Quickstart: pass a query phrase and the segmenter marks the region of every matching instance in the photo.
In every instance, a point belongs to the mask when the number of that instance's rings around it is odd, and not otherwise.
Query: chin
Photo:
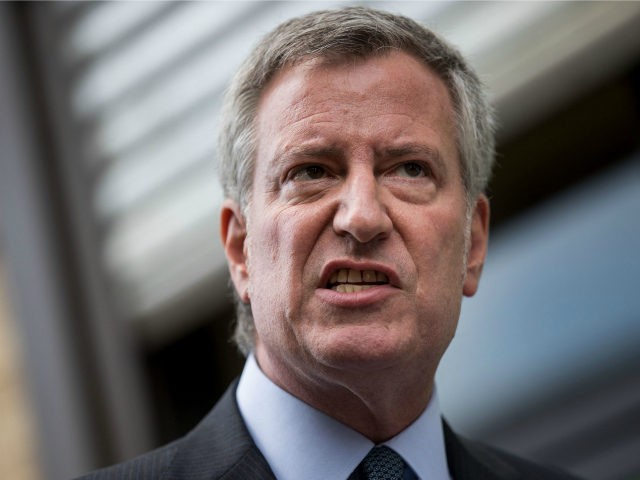
[[[331,368],[355,371],[369,371],[373,369],[379,370],[392,367],[411,360],[417,350],[411,339],[416,336],[398,333],[394,335],[386,329],[379,331],[371,331],[370,326],[368,329],[356,328],[348,332],[333,332],[329,335],[324,337],[321,342],[315,343],[311,349],[314,357],[323,364]]]

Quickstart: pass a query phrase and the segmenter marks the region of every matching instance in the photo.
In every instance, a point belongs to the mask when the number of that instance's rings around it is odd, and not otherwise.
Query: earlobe
[[[248,285],[249,276],[247,267],[246,244],[246,222],[239,206],[235,201],[227,199],[223,202],[220,217],[220,230],[221,238],[227,261],[230,275],[240,299],[244,302],[249,302]]]
[[[472,296],[476,293],[486,256],[488,244],[489,230],[490,207],[488,198],[484,195],[480,195],[477,200],[472,215],[470,229],[470,240],[467,261],[466,275],[463,287],[463,294],[468,297]]]

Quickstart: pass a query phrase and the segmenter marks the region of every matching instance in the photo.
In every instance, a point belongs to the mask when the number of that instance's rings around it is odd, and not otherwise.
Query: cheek
[[[418,294],[422,293],[429,302],[435,302],[444,304],[446,300],[458,303],[461,298],[465,266],[465,226],[463,222],[453,221],[450,213],[445,212],[437,216],[433,215],[429,216],[433,221],[423,227],[421,234],[414,239],[414,244],[411,248],[418,272]]]
[[[300,278],[314,244],[312,240],[314,233],[311,215],[301,215],[292,209],[284,209],[277,212],[263,211],[257,211],[248,225],[247,248],[247,258],[250,280],[250,289],[257,295],[257,289],[269,291],[269,295],[285,290],[292,295],[294,286],[301,284]]]
[[[464,277],[464,229],[441,229],[433,235],[437,240],[425,238],[422,249],[423,254],[418,261],[418,281],[416,298],[419,303],[417,308],[418,312],[420,335],[424,343],[431,345],[429,350],[438,355],[442,354],[454,336],[460,312]]]

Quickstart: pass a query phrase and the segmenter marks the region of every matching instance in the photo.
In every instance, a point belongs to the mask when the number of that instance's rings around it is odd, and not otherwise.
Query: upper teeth
[[[329,282],[329,287],[339,291],[358,291],[362,288],[343,288],[346,286],[338,284],[357,284],[352,287],[365,287],[372,284],[388,283],[388,277],[383,273],[372,270],[340,269],[332,273]]]

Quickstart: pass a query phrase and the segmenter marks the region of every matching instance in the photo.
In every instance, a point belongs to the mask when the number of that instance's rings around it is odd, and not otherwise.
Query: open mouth
[[[389,279],[384,273],[373,270],[339,269],[332,273],[326,288],[342,293],[354,293],[380,285],[389,284]]]

